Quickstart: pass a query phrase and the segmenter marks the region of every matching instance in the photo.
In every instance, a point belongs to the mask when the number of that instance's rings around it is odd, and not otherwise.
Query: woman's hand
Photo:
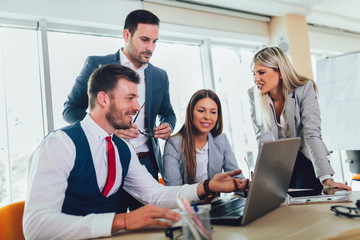
[[[336,182],[332,179],[325,179],[327,180],[323,181],[324,193],[329,194],[333,194],[337,191],[341,190],[352,191],[351,187],[347,185],[342,183]]]

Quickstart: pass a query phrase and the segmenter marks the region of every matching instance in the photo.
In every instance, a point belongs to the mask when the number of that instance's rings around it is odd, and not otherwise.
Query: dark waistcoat
[[[122,182],[119,190],[107,198],[100,191],[97,183],[97,179],[89,144],[85,134],[79,122],[78,122],[62,129],[72,140],[76,149],[76,157],[74,166],[68,178],[68,185],[65,193],[65,197],[62,209],[62,213],[85,216],[91,213],[100,213],[115,212],[117,213],[126,212],[127,208],[126,199],[122,199],[122,195],[124,194],[123,187],[124,180],[126,176],[131,157],[130,151],[126,143],[115,135],[112,138],[118,149],[119,154],[123,171],[122,174]]]

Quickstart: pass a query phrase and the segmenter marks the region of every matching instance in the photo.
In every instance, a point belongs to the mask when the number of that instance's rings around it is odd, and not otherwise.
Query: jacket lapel
[[[120,50],[118,50],[113,56],[112,63],[117,64],[121,64],[120,59]]]
[[[288,123],[289,133],[290,131],[290,137],[295,137],[295,125],[294,118],[295,104],[295,100],[294,95],[292,92],[288,97],[285,108],[285,112]]]
[[[273,136],[272,136],[274,140],[278,140],[279,139],[278,134],[278,130],[276,122],[276,115],[275,110],[273,104],[270,104],[269,102],[270,108],[270,113],[271,111],[270,115],[271,129],[271,131]],[[270,99],[270,96],[269,97]]]
[[[213,140],[212,134],[209,131],[208,136],[208,167],[207,165],[208,178],[213,175],[211,165],[213,161],[212,160],[212,156],[214,156],[215,152],[214,152],[215,150],[213,146],[214,145]]]
[[[222,172],[223,165],[225,160],[220,149],[219,150],[219,146],[217,146],[215,142],[215,138],[212,135],[210,131],[208,134],[208,168],[207,166],[208,174],[208,178],[210,178],[217,173]],[[219,144],[218,141],[217,144]],[[219,160],[220,158],[220,162]]]
[[[147,68],[146,68],[144,72],[145,78],[145,90],[146,92],[145,103],[148,122],[148,126],[153,126],[153,123],[149,122],[151,121],[152,112],[151,114],[152,107],[151,105],[152,103],[152,88],[153,88],[151,79],[153,74],[151,64],[149,63]],[[149,129],[151,133],[153,132],[151,131],[153,130]]]

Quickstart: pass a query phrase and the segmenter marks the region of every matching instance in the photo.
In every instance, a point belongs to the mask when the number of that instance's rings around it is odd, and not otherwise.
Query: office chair
[[[19,201],[21,202],[17,202],[6,205],[0,208],[0,239],[13,240],[24,240],[23,230],[22,223],[24,208],[25,201]]]
[[[165,183],[162,177],[159,177],[158,181],[159,179],[159,183],[160,183],[165,186]]]
[[[350,186],[351,186],[353,181],[360,181],[360,150],[347,150],[346,153],[348,158],[345,162],[349,163],[350,171],[350,172],[354,174],[351,180]]]

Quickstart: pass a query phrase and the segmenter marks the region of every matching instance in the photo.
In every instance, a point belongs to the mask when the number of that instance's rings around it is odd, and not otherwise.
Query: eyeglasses
[[[147,137],[153,137],[155,136],[150,133],[151,132],[142,131],[139,129],[138,128],[139,133]],[[140,109],[137,113],[135,117],[134,118],[133,123],[135,123],[135,121],[136,121],[139,114],[141,110],[145,106],[145,102],[144,102]]]
[[[150,133],[151,132],[141,131],[139,128],[138,130],[140,133],[141,134],[147,137],[153,137],[155,136]]]
[[[342,215],[350,218],[359,217],[360,217],[360,209],[358,208],[349,207],[338,205],[333,205],[335,206],[331,206],[330,210],[334,212],[335,212],[336,215]]]

